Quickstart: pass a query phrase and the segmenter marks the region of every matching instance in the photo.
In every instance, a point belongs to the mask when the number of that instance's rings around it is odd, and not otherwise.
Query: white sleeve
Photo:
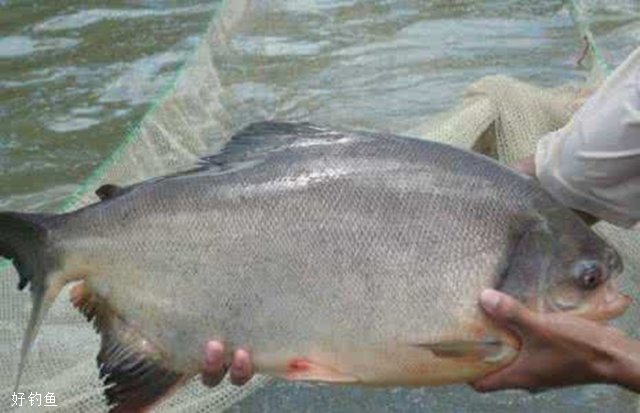
[[[543,187],[562,203],[574,209],[582,210],[619,226],[640,228],[640,47],[617,69],[575,115],[570,123],[563,128],[545,136],[538,143],[536,157],[536,174]]]

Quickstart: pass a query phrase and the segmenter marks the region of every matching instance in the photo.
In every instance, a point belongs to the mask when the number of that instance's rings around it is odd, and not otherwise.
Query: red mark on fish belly
[[[307,371],[310,369],[310,363],[307,359],[301,358],[296,358],[292,360],[288,363],[288,367],[287,372],[290,374],[299,373]]]

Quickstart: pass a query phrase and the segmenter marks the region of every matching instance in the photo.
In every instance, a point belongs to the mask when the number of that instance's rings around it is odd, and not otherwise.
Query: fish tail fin
[[[49,308],[66,282],[57,270],[59,266],[59,258],[50,236],[51,227],[57,216],[52,215],[3,212],[0,215],[0,256],[11,260],[19,275],[18,289],[22,290],[29,284],[32,300],[32,309],[29,322],[23,339],[18,372],[15,387],[17,391],[25,365],[28,353],[38,332],[39,327]]]

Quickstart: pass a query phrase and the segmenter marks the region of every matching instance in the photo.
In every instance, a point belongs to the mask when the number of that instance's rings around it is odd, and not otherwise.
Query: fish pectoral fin
[[[335,367],[317,362],[306,358],[296,358],[288,362],[285,378],[294,381],[314,381],[332,383],[355,383],[360,381],[357,377],[341,371]]]
[[[454,340],[431,343],[423,343],[413,344],[413,346],[427,349],[436,356],[442,358],[453,358],[468,359],[484,361],[501,360],[506,356],[508,356],[510,351],[516,352],[512,347],[497,339],[487,339],[489,340],[477,341]]]
[[[101,336],[101,346],[97,358],[100,376],[105,386],[104,393],[110,406],[110,412],[134,412],[146,410],[168,395],[186,381],[187,377],[184,373],[173,371],[163,363],[164,356],[158,347],[143,337],[137,329],[129,324],[114,311],[105,300],[94,294],[83,281],[71,289],[71,301],[93,324]]]

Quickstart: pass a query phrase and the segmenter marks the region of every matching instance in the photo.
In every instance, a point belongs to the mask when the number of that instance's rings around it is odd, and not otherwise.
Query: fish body
[[[103,339],[98,361],[106,383],[109,402],[122,411],[150,406],[170,390],[203,370],[203,348],[208,340],[222,340],[229,351],[242,346],[251,352],[255,371],[289,379],[373,385],[431,385],[470,381],[507,364],[517,353],[518,341],[493,326],[476,304],[481,290],[492,286],[513,295],[537,311],[573,311],[592,318],[609,318],[616,314],[602,310],[602,301],[611,302],[610,280],[621,271],[620,257],[571,211],[558,204],[536,182],[484,156],[437,143],[384,134],[341,131],[304,124],[266,122],[252,125],[234,136],[222,153],[205,159],[197,169],[120,188],[111,186],[101,192],[102,201],[71,213],[44,217],[10,213],[0,214],[0,229],[11,227],[15,235],[0,243],[0,253],[13,259],[22,277],[21,286],[31,281],[35,328],[57,291],[68,282],[81,281],[73,290],[73,302],[94,322]],[[14,239],[39,239],[34,257],[22,251]],[[25,355],[32,333],[25,340]]]

